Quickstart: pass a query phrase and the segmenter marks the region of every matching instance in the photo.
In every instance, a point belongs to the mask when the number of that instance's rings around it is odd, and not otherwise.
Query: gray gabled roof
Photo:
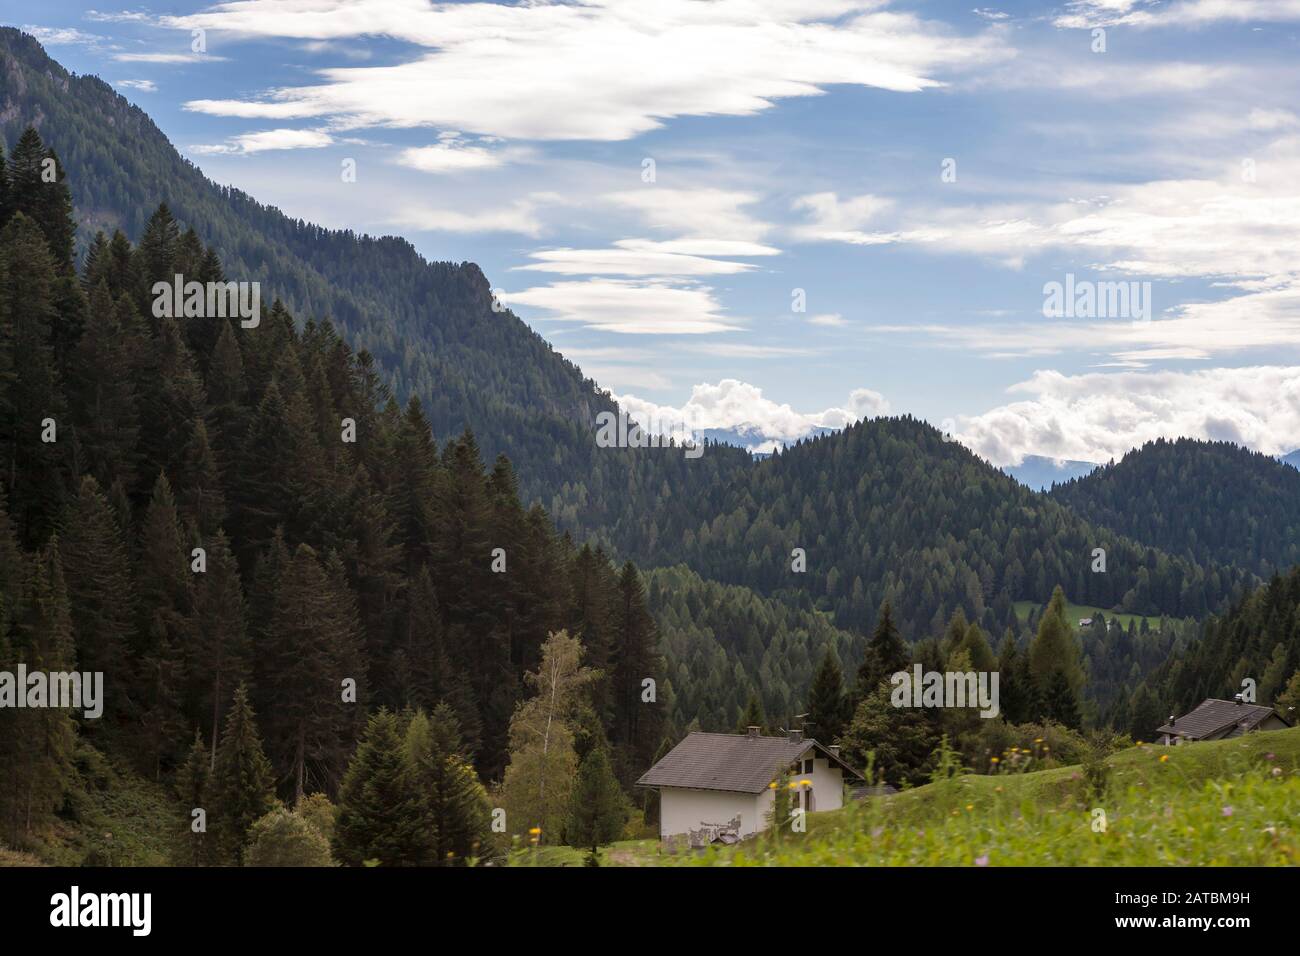
[[[1271,707],[1210,698],[1204,701],[1189,713],[1176,719],[1172,725],[1166,724],[1156,729],[1156,733],[1172,734],[1190,739],[1202,739],[1238,724],[1249,730],[1266,720],[1269,716],[1276,715],[1285,723],[1289,723]]]
[[[752,793],[756,794],[765,790],[781,771],[793,763],[811,748],[852,776],[860,778],[860,774],[815,740],[693,732],[646,772],[637,782],[638,787],[670,787]]]

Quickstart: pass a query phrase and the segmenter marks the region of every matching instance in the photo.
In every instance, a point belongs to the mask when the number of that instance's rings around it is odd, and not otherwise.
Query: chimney
[[[830,753],[838,758],[840,754],[840,745],[829,745],[827,748]]]
[[[1242,706],[1243,702],[1242,694],[1238,693],[1239,694],[1234,695],[1234,700],[1237,706]]]
[[[756,738],[760,736],[760,727],[756,725],[749,725],[747,728],[747,736],[751,738]]]
[[[1176,721],[1175,716],[1171,714],[1168,719],[1168,722],[1171,727],[1175,725]]]
[[[788,739],[792,741],[803,741],[803,730],[790,730],[786,733],[788,734]]]

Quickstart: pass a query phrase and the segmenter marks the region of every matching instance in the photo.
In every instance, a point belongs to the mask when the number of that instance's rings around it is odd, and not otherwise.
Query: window
[[[801,773],[807,775],[813,773],[814,767],[814,759],[810,757],[803,761]]]

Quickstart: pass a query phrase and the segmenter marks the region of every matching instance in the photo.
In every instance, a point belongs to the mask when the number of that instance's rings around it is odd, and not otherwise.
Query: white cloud
[[[725,379],[715,384],[695,384],[688,401],[679,407],[653,403],[632,395],[615,395],[616,399],[634,420],[663,434],[673,434],[685,430],[697,435],[707,430],[731,431],[755,443],[750,450],[770,451],[774,443],[790,443],[822,429],[840,429],[862,418],[889,414],[889,403],[879,393],[863,388],[853,390],[844,406],[808,413],[798,412],[789,405],[766,398],[758,386],[732,379]]]
[[[225,57],[204,53],[122,53],[114,54],[112,58],[116,61],[121,62],[163,64],[173,64],[226,61]]]
[[[531,155],[529,151],[519,148],[491,149],[481,145],[476,145],[455,137],[448,137],[431,146],[408,148],[400,151],[396,159],[399,164],[423,172],[438,174],[453,173],[494,168],[523,159]]]
[[[333,144],[334,140],[328,133],[318,130],[275,129],[232,137],[226,144],[210,145],[197,145],[190,147],[194,152],[205,154],[251,154],[265,151],[322,148]]]
[[[419,203],[404,203],[385,221],[389,225],[424,231],[443,231],[457,233],[514,233],[536,238],[543,232],[543,226],[537,212],[540,205],[550,198],[535,194],[527,198],[518,199],[509,203],[475,208],[469,211],[432,207]]]
[[[74,28],[52,28],[35,25],[23,25],[22,30],[32,36],[45,45],[83,45],[94,46],[105,38],[96,35],[87,33]]]
[[[583,249],[561,248],[536,251],[529,254],[536,261],[527,265],[515,267],[515,271],[537,271],[573,275],[676,276],[698,276],[742,273],[754,268],[751,264],[666,251],[661,244],[639,240],[618,240],[609,249]]]
[[[724,315],[710,288],[658,279],[594,279],[586,281],[566,281],[498,295],[504,303],[536,307],[549,312],[554,320],[581,324],[585,328],[628,334],[698,334],[736,330],[740,326]]]
[[[958,418],[954,431],[963,444],[999,465],[1018,465],[1028,453],[1057,458],[1104,462],[1157,437],[1183,437],[1230,441],[1274,456],[1300,447],[1300,367],[1268,367],[1218,368],[1184,372],[1167,371],[1092,373],[1070,376],[1054,371],[1040,371],[1007,391],[1030,396],[978,415]]]
[[[813,325],[827,327],[843,327],[849,324],[840,314],[831,314],[825,314],[815,315],[809,318],[808,322]]]
[[[842,200],[833,192],[824,192],[800,197],[793,201],[792,209],[805,213],[810,222],[792,228],[795,238],[805,241],[830,241],[854,244],[874,244],[885,241],[862,231],[869,222],[876,219],[893,205],[890,200],[868,194]]]
[[[324,69],[321,84],[273,90],[260,100],[194,100],[188,108],[219,115],[271,118],[329,116],[350,125],[428,126],[535,140],[623,140],[659,127],[666,119],[680,116],[753,115],[782,98],[815,95],[831,84],[850,84],[911,93],[943,85],[938,76],[1009,55],[994,26],[969,37],[910,14],[884,10],[882,0],[594,0],[583,3],[429,3],[425,0],[235,0],[194,15],[164,18],[166,25],[188,30],[197,27],[247,36],[326,40],[385,35],[426,47],[427,54],[395,66]]]
[[[761,197],[754,193],[713,188],[674,188],[658,185],[648,185],[643,188],[606,194],[602,199],[619,207],[634,210],[646,225],[653,229],[670,232],[680,237],[679,242],[691,241],[694,254],[748,255],[773,253],[723,251],[737,248],[735,243],[748,243],[751,250],[772,229],[771,225],[745,211],[744,207],[757,203]]]
[[[1217,22],[1286,22],[1300,20],[1300,0],[1186,0],[1164,3],[1159,0],[1072,0],[1066,6],[1066,11],[1055,19],[1054,24],[1063,28],[1082,28],[1128,25],[1143,27],[1170,26],[1198,27]]]
[[[127,79],[125,80],[116,81],[115,85],[121,88],[137,90],[141,92],[151,93],[157,91],[157,86],[153,81],[145,79]]]

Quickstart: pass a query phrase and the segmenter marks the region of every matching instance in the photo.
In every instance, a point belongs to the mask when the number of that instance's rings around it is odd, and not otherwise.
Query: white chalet
[[[636,785],[660,791],[660,839],[707,832],[726,839],[748,837],[766,828],[774,799],[774,784],[784,771],[797,786],[791,790],[791,807],[813,812],[836,809],[843,806],[845,783],[860,783],[863,777],[840,758],[837,748],[826,747],[812,739],[805,739],[801,731],[792,731],[782,738],[761,736],[758,727],[750,727],[745,735],[692,732],[641,777]]]

